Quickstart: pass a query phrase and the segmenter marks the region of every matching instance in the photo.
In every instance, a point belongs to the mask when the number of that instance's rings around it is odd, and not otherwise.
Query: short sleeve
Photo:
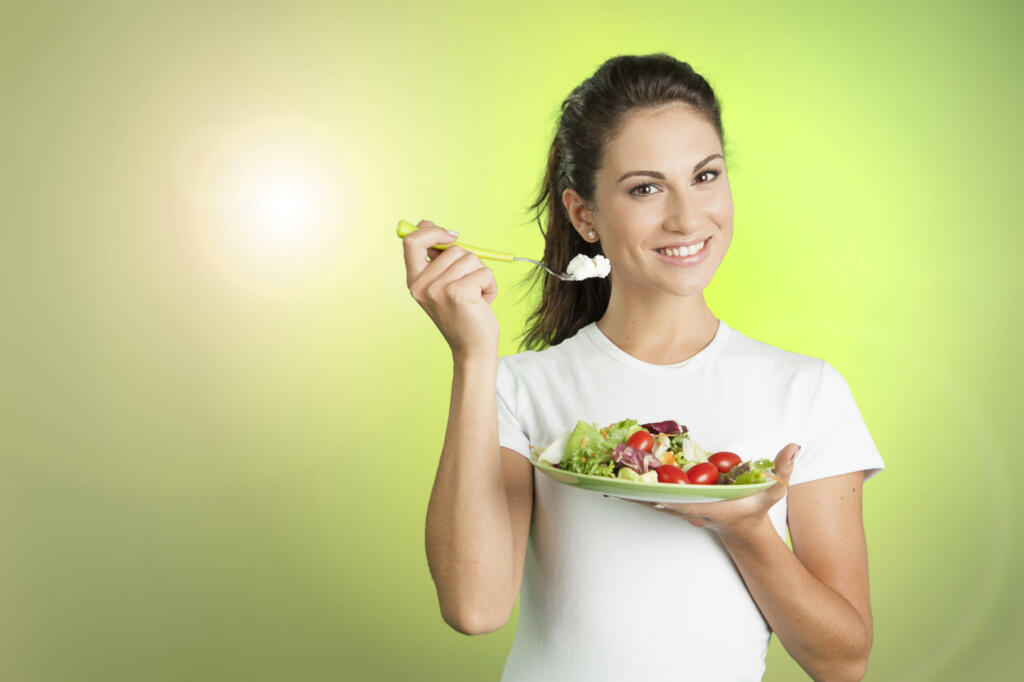
[[[501,356],[498,363],[496,389],[499,445],[516,451],[528,458],[530,452],[528,435],[520,419],[516,416],[515,407],[518,403],[518,380],[508,366],[506,358]]]
[[[806,441],[797,455],[790,483],[797,484],[828,477],[858,471],[864,471],[864,481],[868,480],[884,468],[884,463],[858,407],[847,382],[840,372],[826,361],[822,360],[821,375],[806,431]]]

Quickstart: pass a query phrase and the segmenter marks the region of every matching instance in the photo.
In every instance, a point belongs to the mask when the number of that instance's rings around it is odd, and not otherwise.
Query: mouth
[[[699,249],[691,255],[687,250],[674,249],[664,250],[652,250],[660,259],[670,264],[678,266],[690,266],[695,265],[703,261],[707,256],[709,250],[707,245],[712,237],[707,237],[700,245]]]

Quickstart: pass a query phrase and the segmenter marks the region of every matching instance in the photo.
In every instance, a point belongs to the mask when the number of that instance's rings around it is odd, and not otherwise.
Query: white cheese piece
[[[692,463],[706,462],[711,453],[705,450],[687,436],[683,441],[682,457]],[[689,466],[684,466],[683,471],[689,470]]]
[[[567,267],[567,274],[575,280],[581,280],[593,277],[606,277],[610,272],[610,262],[604,255],[597,255],[592,258],[582,253],[576,255],[569,263]]]
[[[656,446],[652,452],[653,456],[660,460],[661,460],[663,454],[670,449],[670,438],[665,434],[658,434],[655,436]]]
[[[548,446],[534,450],[534,455],[537,460],[542,460],[552,464],[557,464],[561,462],[569,438],[572,432],[567,430]]]

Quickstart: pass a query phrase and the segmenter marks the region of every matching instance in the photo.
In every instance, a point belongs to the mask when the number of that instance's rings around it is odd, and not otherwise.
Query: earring
[[[596,237],[596,233],[592,230],[590,230],[588,234],[589,238],[593,239]]]

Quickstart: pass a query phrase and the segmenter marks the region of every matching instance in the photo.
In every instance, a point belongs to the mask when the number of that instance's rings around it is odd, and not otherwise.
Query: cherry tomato
[[[648,432],[644,430],[639,430],[633,434],[628,440],[626,444],[628,446],[644,452],[651,452],[654,442],[653,436]]]
[[[741,459],[737,454],[726,451],[721,451],[713,454],[708,457],[708,461],[716,467],[721,473],[728,473],[730,469],[740,463]]]
[[[664,464],[657,468],[658,477],[658,481],[664,483],[689,484],[690,480],[686,472],[674,465],[670,464]]]
[[[719,471],[714,465],[708,462],[701,462],[692,467],[686,472],[691,484],[712,484],[717,483],[718,479]]]

